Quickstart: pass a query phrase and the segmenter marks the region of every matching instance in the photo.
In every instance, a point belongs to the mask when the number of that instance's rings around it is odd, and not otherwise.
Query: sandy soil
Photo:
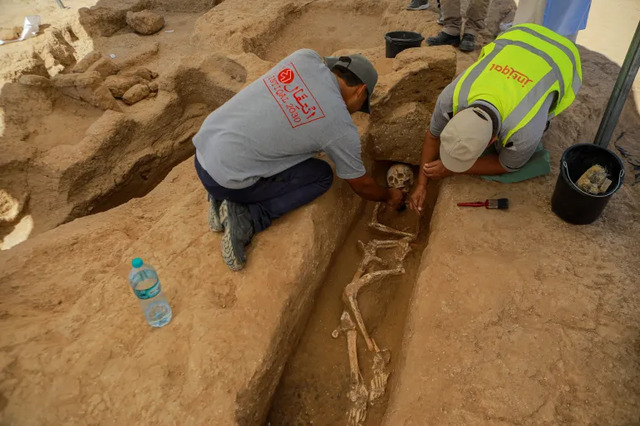
[[[585,83],[574,105],[554,120],[543,141],[552,154],[552,175],[515,185],[492,184],[466,176],[443,181],[432,223],[432,232],[413,294],[403,345],[401,367],[383,425],[424,425],[606,424],[624,425],[640,423],[638,351],[639,317],[637,248],[640,244],[640,196],[633,165],[625,159],[627,177],[624,186],[612,199],[600,220],[589,226],[569,226],[551,213],[549,202],[557,176],[557,165],[564,149],[575,142],[591,142],[620,67],[607,57],[616,55],[617,43],[607,56],[581,48]],[[640,120],[633,98],[628,100],[613,138],[617,146],[636,155],[640,150],[638,131]],[[463,200],[510,197],[510,212],[473,211],[456,208],[455,203]],[[627,22],[625,14],[635,9],[622,1],[608,8],[615,22]],[[590,32],[599,33],[594,23],[604,16],[592,14]],[[623,28],[616,36],[632,37]]]
[[[381,15],[367,15],[346,11],[340,18],[340,22],[336,23],[336,11],[324,8],[309,8],[282,31],[278,35],[276,39],[272,42],[265,59],[276,63],[281,59],[297,49],[304,47],[313,49],[322,55],[327,56],[339,50],[351,48],[357,46],[362,49],[379,46],[385,32],[380,26]]]
[[[62,190],[63,201],[89,195],[75,217],[97,210],[106,211],[58,226],[0,254],[0,423],[13,424],[233,424],[261,424],[268,414],[269,403],[284,369],[269,417],[273,424],[343,424],[347,377],[345,341],[330,338],[341,309],[340,292],[352,274],[357,257],[353,243],[368,236],[359,222],[341,245],[359,204],[344,183],[337,183],[327,196],[283,219],[253,242],[250,255],[255,262],[241,274],[229,273],[218,256],[219,237],[206,230],[206,204],[191,164],[182,163],[151,194],[147,194],[176,162],[190,155],[189,139],[205,115],[276,60],[299,47],[311,47],[326,55],[343,48],[367,49],[379,55],[383,45],[382,34],[391,29],[414,29],[426,36],[437,33],[434,11],[405,12],[405,0],[391,0],[381,3],[357,0],[349,10],[322,0],[309,6],[289,1],[228,0],[207,14],[166,12],[167,26],[159,33],[142,39],[124,27],[111,36],[83,40],[82,54],[96,47],[127,68],[137,60],[160,73],[161,91],[156,99],[102,114],[70,100],[58,100],[53,114],[28,123],[30,149],[52,150],[38,162],[48,167],[42,177],[80,169],[79,178]],[[427,229],[410,259],[408,273],[364,294],[361,300],[374,335],[393,351],[389,403],[370,410],[369,424],[628,424],[639,424],[638,311],[639,185],[632,186],[633,171],[627,162],[628,180],[597,223],[588,227],[567,226],[550,213],[548,203],[562,150],[572,143],[592,140],[618,68],[610,59],[582,49],[589,61],[579,101],[554,121],[544,141],[552,152],[553,174],[519,185],[498,185],[463,176],[443,182],[426,244]],[[462,70],[475,56],[460,53],[456,64],[450,50],[427,59],[408,53],[406,61],[384,61],[379,104],[410,94],[428,93],[445,82],[432,72],[444,63]],[[159,268],[176,315],[170,327],[149,332],[125,282],[127,261],[145,252]],[[3,0],[0,26],[19,26],[25,13],[40,13],[48,25],[64,24],[74,10],[93,1],[67,0],[68,11],[57,10],[54,1]],[[591,17],[616,12],[585,32],[585,43],[596,43],[605,25],[615,25],[619,40],[600,46],[619,61],[635,3],[620,0],[616,8],[596,0]],[[629,101],[614,139],[628,152],[639,153],[640,121],[633,101]],[[510,196],[514,205],[509,213],[459,210],[456,201]],[[94,156],[80,158],[100,131],[108,131],[112,142]],[[397,104],[398,118],[417,110],[427,122],[429,100],[413,99],[415,110]],[[388,78],[396,66],[409,71],[411,59],[427,77],[398,73],[403,85]],[[496,2],[491,28],[510,10],[510,2]],[[372,125],[360,114],[357,118],[369,152]],[[0,53],[32,48],[39,40],[0,47]],[[78,148],[67,143],[88,130],[90,137]],[[25,215],[16,228],[34,226],[31,216]],[[406,143],[418,149],[422,138],[411,137]],[[92,181],[96,175],[118,184]]]
[[[72,425],[101,424],[260,424],[283,367],[331,258],[360,205],[346,184],[338,184],[317,202],[297,211],[254,239],[249,255],[252,263],[241,273],[230,272],[219,255],[220,235],[208,230],[206,196],[193,169],[193,158],[175,168],[164,182],[146,196],[100,214],[89,216],[59,227],[0,254],[0,402],[0,424],[21,425],[63,424]],[[157,268],[174,315],[171,324],[161,329],[149,329],[125,279],[131,258],[141,256]],[[283,255],[288,261],[274,269]],[[341,205],[339,213],[330,206]]]
[[[33,129],[25,141],[28,144],[37,147],[38,150],[46,151],[58,145],[75,145],[80,141],[91,124],[101,116],[103,111],[99,109],[86,104],[87,103],[68,98],[59,98],[52,107],[56,110],[56,114],[50,114],[40,119],[32,119],[27,124],[27,128]]]
[[[63,0],[63,4],[69,9],[64,10],[59,8],[54,0],[2,0],[0,6],[2,9],[0,16],[0,27],[4,28],[8,28],[16,26],[22,27],[26,15],[40,15],[42,24],[45,25],[59,25],[60,21],[63,16],[68,16],[74,14],[76,10],[82,7],[88,7],[92,6],[98,2],[98,0]]]
[[[110,37],[99,37],[94,40],[94,48],[107,54],[115,55],[115,63],[121,65],[142,52],[151,50],[162,51],[161,54],[149,55],[148,59],[144,61],[145,66],[152,70],[161,70],[165,74],[169,72],[179,63],[179,57],[195,53],[189,41],[197,18],[200,14],[192,13],[160,12],[165,19],[165,27],[156,34],[142,37],[127,28]]]
[[[153,100],[149,99],[130,106],[121,101],[114,102],[106,88],[101,87],[111,103],[91,104],[56,88],[30,89],[14,81],[23,73],[55,77],[58,73],[70,74],[73,65],[91,51],[98,51],[122,72],[141,65],[157,73],[156,86],[164,79],[173,86],[175,80],[170,77],[181,63],[179,57],[192,55],[196,52],[190,42],[195,22],[200,13],[158,11],[165,17],[165,27],[155,35],[141,36],[125,26],[109,37],[90,36],[78,19],[78,7],[91,6],[92,2],[68,2],[69,9],[57,9],[53,1],[8,2],[3,20],[8,26],[12,18],[34,10],[42,16],[43,24],[37,36],[23,42],[2,46],[0,60],[0,102],[7,105],[0,127],[0,139],[6,149],[1,159],[0,184],[18,199],[29,199],[20,215],[28,217],[30,226],[18,225],[20,217],[8,224],[0,224],[0,236],[13,242],[1,245],[7,247],[84,214],[101,211],[148,193],[173,167],[192,153],[190,138],[208,112],[236,92],[228,92],[233,83],[225,84],[225,88],[213,87],[219,93],[210,93],[209,86],[193,82],[196,78],[207,79],[202,72],[199,76],[189,75],[187,66],[178,83],[191,79],[191,86],[199,86],[201,102],[193,102],[192,96],[178,87],[177,91],[187,99],[177,99],[172,86]],[[83,182],[72,189],[74,179],[68,175],[73,163],[86,161],[101,151],[119,164],[99,173],[88,170],[105,162],[92,160],[93,165],[76,166]],[[92,185],[89,181],[101,176],[107,179],[107,185]],[[122,149],[126,161],[115,161],[114,153]],[[107,142],[109,131],[123,133]],[[164,1],[164,7],[172,10],[182,8]],[[115,2],[120,8],[136,2]],[[78,200],[88,195],[90,205]],[[133,146],[127,141],[136,140],[140,147]],[[172,123],[172,129],[168,131],[162,128]],[[134,136],[136,126],[142,133]],[[165,154],[158,155],[164,145]]]

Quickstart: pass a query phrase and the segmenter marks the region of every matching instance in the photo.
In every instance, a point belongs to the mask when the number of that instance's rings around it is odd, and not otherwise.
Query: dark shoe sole
[[[440,43],[436,42],[435,44],[431,44],[428,39],[424,42],[429,46],[447,46],[449,45],[454,47],[458,47],[460,44],[460,42],[453,41],[450,43]]]
[[[466,41],[463,36],[463,40],[461,40],[460,45],[460,50],[463,52],[471,52],[475,50],[476,46],[474,37],[473,41],[470,46],[466,43],[464,42]]]
[[[225,263],[231,270],[236,271],[242,270],[246,262],[242,261],[240,257],[237,256],[233,248],[231,231],[232,227],[228,222],[228,210],[227,203],[223,202],[220,207],[220,218],[224,228],[224,234],[221,241],[222,251],[222,256]]]
[[[471,52],[475,50],[475,45],[471,46],[470,48],[465,46],[461,43],[459,47],[462,52]]]
[[[410,7],[406,7],[406,10],[417,11],[423,10],[427,10],[429,7],[429,5],[427,3],[426,5],[422,5],[415,8]]]

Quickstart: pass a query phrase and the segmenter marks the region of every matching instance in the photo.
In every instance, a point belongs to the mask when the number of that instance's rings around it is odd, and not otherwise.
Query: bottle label
[[[161,287],[159,279],[157,280],[156,280],[155,284],[148,288],[141,290],[134,290],[134,292],[139,299],[149,299],[154,297],[160,293],[161,289]]]

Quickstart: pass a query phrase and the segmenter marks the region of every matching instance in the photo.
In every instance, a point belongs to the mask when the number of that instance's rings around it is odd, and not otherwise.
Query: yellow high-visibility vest
[[[557,92],[557,98],[550,111],[549,119],[564,110],[573,102],[582,83],[582,71],[579,53],[574,43],[549,29],[535,24],[520,24],[512,27],[483,48],[479,59],[465,71],[455,87],[453,99],[453,114],[479,100],[491,103],[500,113],[502,124],[498,137],[502,144],[506,145],[510,137],[535,117],[547,96],[553,92]]]

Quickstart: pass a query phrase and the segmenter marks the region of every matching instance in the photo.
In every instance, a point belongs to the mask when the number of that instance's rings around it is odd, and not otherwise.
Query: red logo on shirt
[[[276,73],[268,75],[262,79],[265,85],[293,128],[321,119],[325,117],[323,110],[311,92],[306,85],[293,63],[289,63],[282,69]]]
[[[490,69],[492,71],[494,70],[504,75],[508,78],[516,80],[520,83],[523,88],[529,83],[534,81],[526,75],[512,67],[508,65],[499,65],[492,62]]]
[[[295,74],[293,72],[290,68],[286,68],[284,69],[278,73],[278,81],[279,81],[283,84],[287,84],[291,83],[294,79],[295,78]]]

